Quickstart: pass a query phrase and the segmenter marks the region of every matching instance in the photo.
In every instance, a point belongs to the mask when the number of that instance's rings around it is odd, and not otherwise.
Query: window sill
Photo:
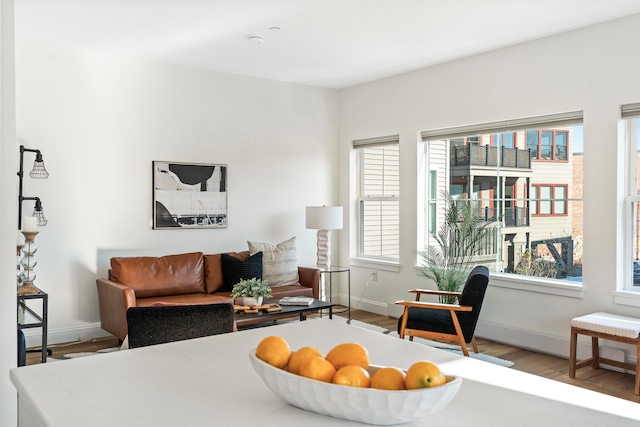
[[[515,275],[498,273],[491,273],[489,285],[493,286],[526,291],[576,298],[583,298],[583,288],[581,284],[577,283],[566,283],[560,280],[553,280],[529,277],[519,277]]]
[[[392,272],[396,272],[396,273],[400,271],[400,266],[399,262],[368,258],[354,257],[349,259],[350,266],[386,271]]]
[[[620,290],[618,291],[613,291],[612,294],[614,297],[614,301],[616,304],[629,306],[640,307],[640,292],[633,291],[627,290]]]

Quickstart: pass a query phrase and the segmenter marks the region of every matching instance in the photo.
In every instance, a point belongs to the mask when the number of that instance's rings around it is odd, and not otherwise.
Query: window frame
[[[420,132],[422,145],[428,146],[431,141],[438,141],[456,138],[463,138],[470,135],[483,135],[518,131],[552,129],[563,127],[583,126],[583,110],[539,116],[534,116],[500,121],[458,126],[447,128],[435,128]],[[492,271],[490,285],[494,286],[560,296],[576,298],[583,298],[583,282],[568,281],[559,279],[512,274]],[[567,140],[567,160],[554,160],[559,163],[571,162],[568,154],[571,147]],[[575,199],[567,190],[566,198],[567,204],[565,209],[569,212],[568,202]],[[518,143],[526,146],[526,133]],[[418,235],[418,245],[422,244],[422,238]],[[421,205],[419,211],[426,211],[425,207]],[[526,197],[528,192],[526,187],[524,191]],[[418,169],[423,170],[428,168],[421,168],[419,163]],[[422,199],[419,193],[418,200]],[[532,155],[532,160],[536,160]]]
[[[634,216],[634,207],[638,213],[636,206],[640,204],[640,187],[638,183],[638,167],[640,167],[640,150],[638,146],[640,142],[640,104],[629,104],[621,106],[621,118],[619,130],[623,137],[626,161],[624,170],[625,176],[624,219],[624,228],[623,233],[625,237],[623,267],[622,265],[623,277],[622,283],[617,286],[616,298],[616,302],[625,305],[640,306],[640,286],[634,286],[634,264],[635,260],[634,237],[636,227],[633,223],[638,220]],[[635,243],[640,246],[640,241]]]
[[[353,146],[356,151],[357,183],[357,195],[356,200],[357,208],[357,237],[356,258],[389,263],[395,263],[399,262],[400,241],[400,217],[399,213],[400,203],[400,185],[399,181],[400,161],[400,154],[399,135],[392,135],[385,137],[374,138],[353,141]],[[395,222],[398,228],[396,239],[394,243],[397,251],[397,256],[385,256],[382,248],[379,254],[373,254],[365,251],[364,226],[365,228],[364,208],[365,204],[373,202],[391,202],[397,205],[397,217]],[[373,194],[369,195],[365,194],[365,176],[366,172],[364,163],[365,150],[373,148],[386,147],[394,146],[397,147],[397,159],[398,181],[396,194],[392,194],[386,195],[383,188],[383,194]],[[380,247],[382,247],[385,238],[382,223],[380,226]],[[380,211],[384,211],[384,207],[381,206]]]

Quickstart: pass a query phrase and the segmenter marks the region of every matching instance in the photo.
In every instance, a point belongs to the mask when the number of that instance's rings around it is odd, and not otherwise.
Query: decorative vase
[[[262,305],[263,300],[263,296],[255,298],[253,297],[242,297],[242,304],[248,306],[258,306]]]

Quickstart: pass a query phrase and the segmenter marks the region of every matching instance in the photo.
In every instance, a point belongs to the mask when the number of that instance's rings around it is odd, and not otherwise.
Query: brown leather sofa
[[[97,285],[102,328],[122,340],[127,336],[126,313],[129,307],[148,306],[155,304],[192,304],[233,303],[229,290],[224,290],[221,254],[206,254],[196,252],[159,257],[120,257],[112,258],[108,279],[100,278],[96,280]],[[320,272],[317,268],[298,267],[299,284],[282,286],[272,288],[273,299],[287,296],[306,296],[319,298]],[[249,251],[227,253],[243,260],[249,257]]]

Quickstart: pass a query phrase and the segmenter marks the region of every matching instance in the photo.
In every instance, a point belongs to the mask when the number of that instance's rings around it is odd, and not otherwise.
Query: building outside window
[[[582,112],[573,112],[564,114],[469,126],[470,135],[465,135],[465,127],[422,132],[427,166],[420,170],[431,171],[420,180],[435,181],[438,191],[433,191],[429,182],[419,187],[429,194],[418,195],[418,200],[425,200],[423,212],[426,217],[419,220],[425,224],[442,224],[445,196],[473,202],[479,217],[492,222],[493,232],[472,262],[486,264],[495,272],[562,280],[582,281],[582,220],[583,216],[582,195]],[[417,239],[426,246],[416,248],[421,251],[432,242],[434,226],[430,226],[421,231],[426,234]],[[440,171],[434,178],[434,171]]]
[[[393,136],[354,141],[354,146],[357,150],[359,184],[358,211],[358,257],[395,261],[399,260],[399,199],[400,195],[399,152],[399,136]]]

